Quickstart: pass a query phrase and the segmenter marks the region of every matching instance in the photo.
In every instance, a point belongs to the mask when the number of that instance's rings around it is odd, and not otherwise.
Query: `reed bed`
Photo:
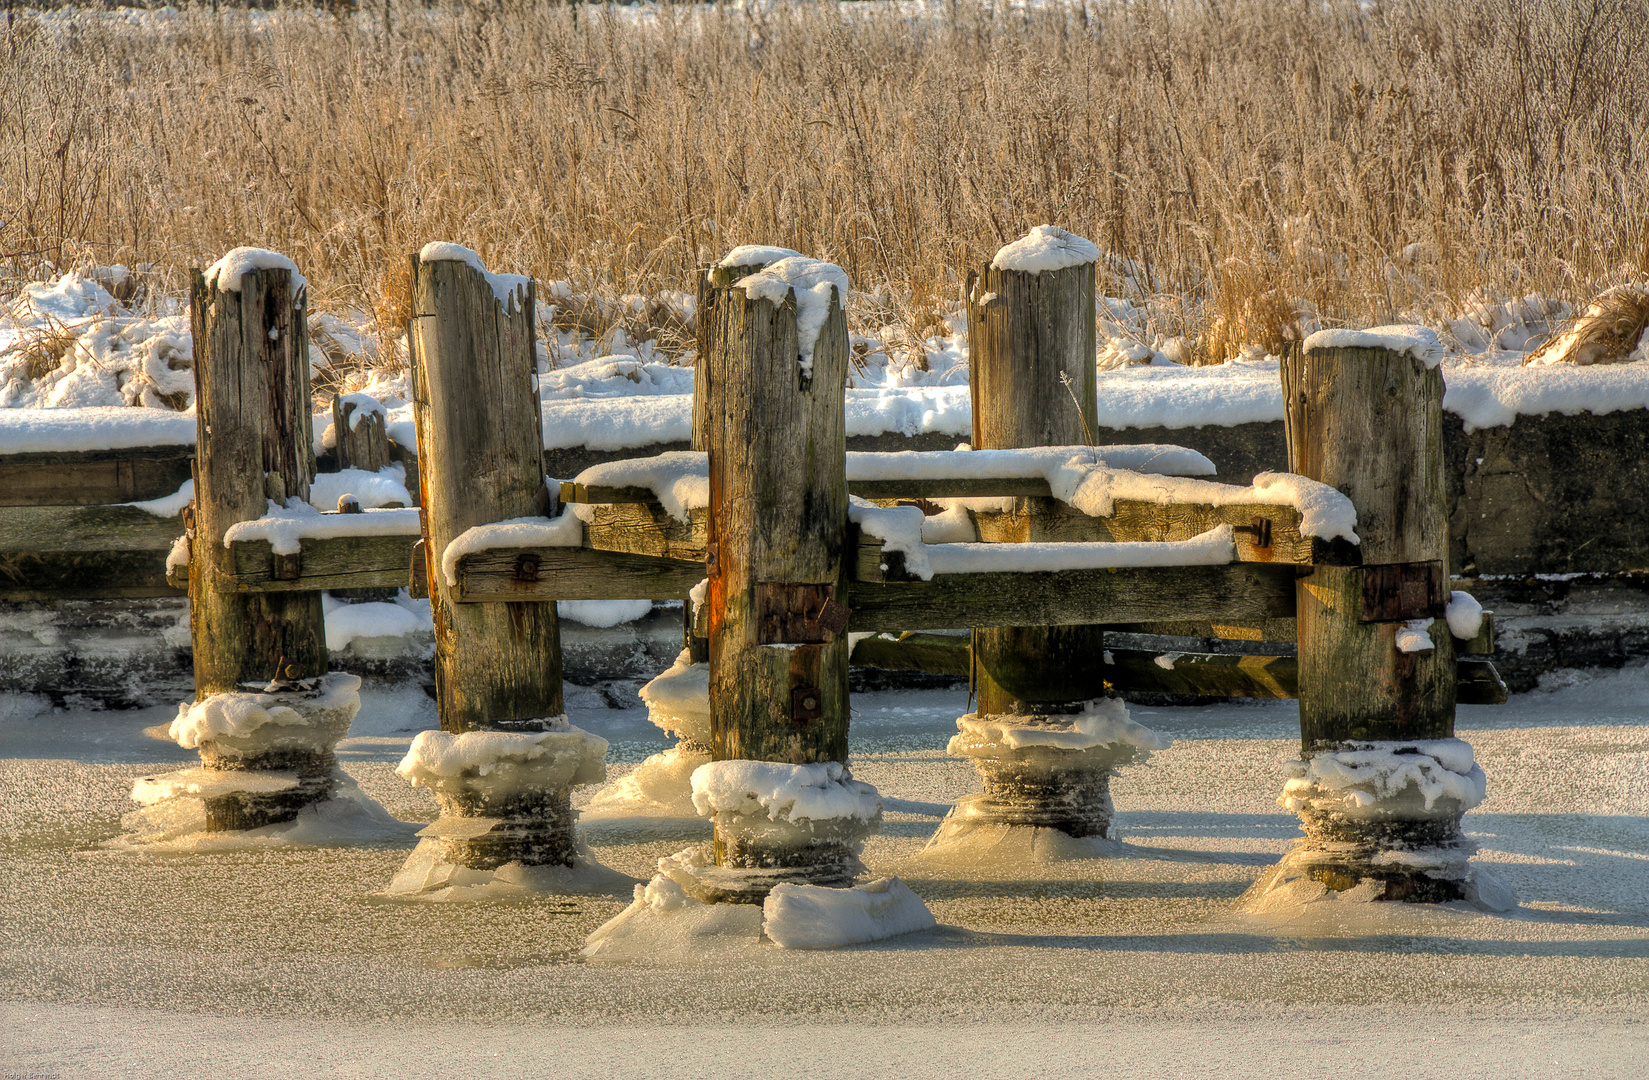
[[[938,331],[967,271],[1033,224],[1055,222],[1094,239],[1106,254],[1105,291],[1148,302],[1159,335],[1182,337],[1188,357],[1218,362],[1247,342],[1274,349],[1309,326],[1440,316],[1482,297],[1553,296],[1580,307],[1603,288],[1649,276],[1649,0],[1260,0],[672,5],[620,8],[503,1],[447,7],[372,0],[357,11],[186,9],[179,13],[9,12],[0,31],[0,260],[16,278],[79,262],[152,264],[163,293],[180,291],[186,271],[241,243],[281,249],[305,268],[318,305],[372,311],[387,332],[407,317],[406,254],[434,237],[473,245],[490,264],[610,298],[692,289],[693,271],[739,242],[777,243],[843,264],[860,290],[855,318],[920,336]]]

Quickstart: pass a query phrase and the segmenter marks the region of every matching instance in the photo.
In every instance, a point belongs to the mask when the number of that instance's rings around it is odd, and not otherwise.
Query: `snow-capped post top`
[[[205,283],[209,287],[229,292],[241,292],[243,275],[253,271],[269,269],[283,269],[291,272],[291,289],[294,299],[306,290],[307,282],[292,260],[278,252],[252,247],[237,247],[225,254],[204,272]]]
[[[1363,330],[1333,329],[1319,330],[1306,338],[1303,347],[1306,355],[1322,349],[1359,348],[1365,349],[1380,348],[1412,356],[1420,361],[1428,368],[1436,368],[1445,351],[1436,333],[1427,327],[1415,325],[1390,325]]]
[[[525,275],[494,273],[487,270],[477,252],[459,244],[433,240],[420,250],[419,259],[421,263],[452,261],[464,263],[474,269],[483,276],[491,288],[496,299],[506,313],[522,308],[531,279]]]
[[[1100,253],[1091,241],[1053,225],[1040,225],[1031,229],[1025,236],[1002,247],[996,254],[991,264],[992,269],[1016,271],[1037,275],[1044,271],[1060,270],[1097,261]]]
[[[804,258],[800,252],[787,248],[762,245],[742,245],[734,248],[718,265],[719,268],[727,268],[764,267],[786,258]]]
[[[738,281],[735,287],[744,289],[749,299],[765,299],[779,307],[790,294],[795,296],[799,361],[803,374],[810,376],[815,347],[829,314],[834,290],[836,305],[845,306],[851,287],[846,273],[838,265],[797,255],[790,255],[768,264],[758,271]]]

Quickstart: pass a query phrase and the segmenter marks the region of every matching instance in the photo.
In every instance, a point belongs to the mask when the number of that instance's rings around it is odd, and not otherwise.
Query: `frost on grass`
[[[796,326],[800,368],[804,375],[811,375],[814,350],[833,306],[844,307],[852,290],[846,272],[837,265],[797,255],[786,257],[764,265],[761,269],[737,282],[734,287],[743,289],[751,300],[767,300],[777,307],[793,296],[795,300]]]

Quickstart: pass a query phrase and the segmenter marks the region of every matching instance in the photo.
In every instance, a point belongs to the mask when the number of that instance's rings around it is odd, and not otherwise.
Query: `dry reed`
[[[1247,341],[1279,346],[1310,319],[1364,323],[1455,309],[1474,293],[1544,293],[1582,303],[1609,285],[1649,274],[1649,0],[1126,0],[1018,5],[963,0],[924,8],[825,3],[611,9],[508,1],[445,8],[370,0],[358,14],[192,10],[143,22],[97,12],[7,15],[0,37],[0,258],[14,276],[82,259],[147,265],[176,292],[185,271],[240,243],[277,248],[295,257],[315,286],[315,306],[363,307],[392,329],[407,315],[406,254],[431,238],[461,240],[499,268],[599,284],[607,297],[691,288],[692,271],[739,242],[777,243],[843,263],[877,315],[921,337],[953,303],[960,276],[1030,225],[1052,221],[1094,238],[1140,290],[1169,297],[1162,334],[1185,335],[1198,359],[1219,360]]]

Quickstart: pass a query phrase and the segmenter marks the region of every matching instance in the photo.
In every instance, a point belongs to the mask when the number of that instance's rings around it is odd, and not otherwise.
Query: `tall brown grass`
[[[178,285],[183,271],[241,243],[278,248],[299,261],[323,305],[362,305],[393,327],[406,313],[405,255],[431,238],[464,241],[495,266],[625,294],[690,287],[692,271],[739,242],[777,243],[842,263],[877,314],[923,334],[954,299],[961,275],[1030,225],[1053,221],[1090,237],[1145,290],[1166,298],[1163,334],[1186,334],[1199,358],[1219,360],[1245,341],[1273,345],[1297,333],[1303,317],[1364,323],[1456,307],[1477,290],[1585,300],[1608,285],[1649,273],[1649,0],[1103,0],[1022,7],[967,0],[915,9],[832,3],[614,10],[510,0],[451,7],[371,0],[357,15],[192,9],[171,20],[136,23],[103,13],[9,14],[0,36],[0,260],[19,275],[81,259],[155,264]]]

